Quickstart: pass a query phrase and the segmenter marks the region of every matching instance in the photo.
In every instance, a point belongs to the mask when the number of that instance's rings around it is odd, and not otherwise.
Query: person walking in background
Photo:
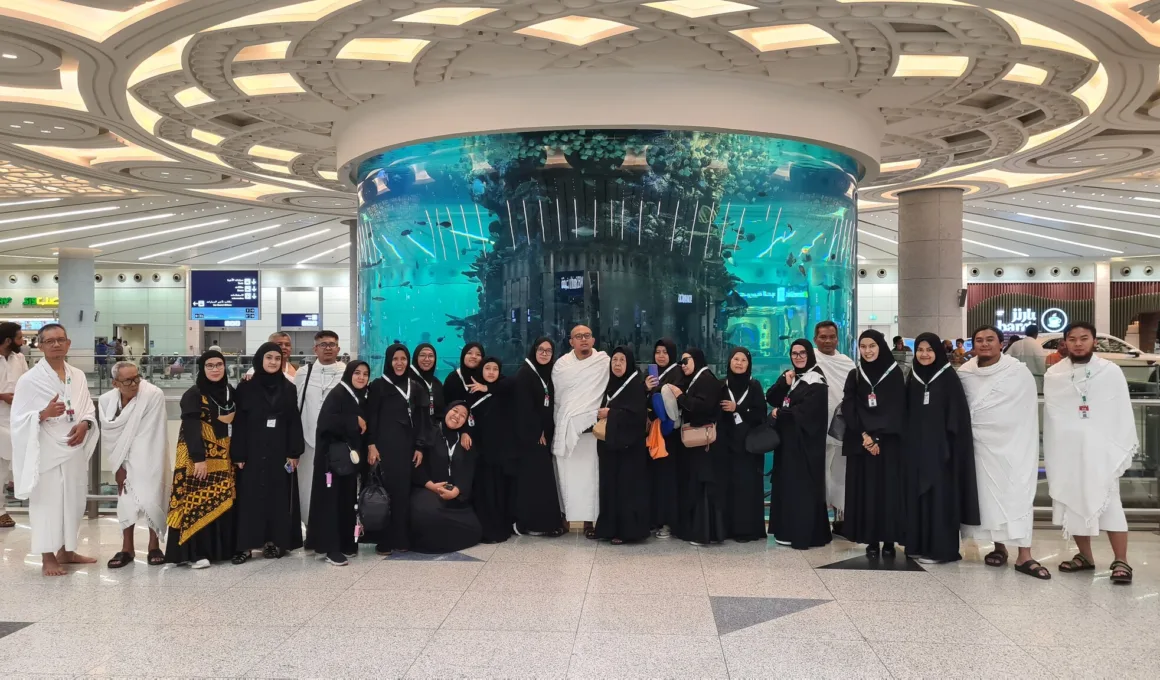
[[[1037,395],[1035,381],[1026,365],[1002,352],[1004,334],[994,326],[983,326],[972,334],[974,358],[957,371],[970,407],[980,514],[978,526],[962,525],[963,537],[994,543],[994,549],[983,558],[988,566],[1003,567],[1009,560],[1007,545],[1018,547],[1015,570],[1041,580],[1051,579],[1050,572],[1031,557],[1034,500],[1038,479],[1039,431]]]
[[[238,387],[238,413],[233,432],[232,457],[238,471],[237,553],[232,561],[239,565],[250,559],[252,549],[261,548],[266,559],[280,558],[303,545],[301,519],[296,472],[304,447],[301,419],[297,407],[297,392],[283,373],[283,355],[277,344],[268,342],[260,346],[253,359],[254,378]]]
[[[207,568],[214,562],[229,558],[236,550],[234,511],[236,492],[234,466],[230,458],[231,427],[236,415],[235,395],[226,378],[225,357],[219,352],[207,351],[199,358],[195,384],[184,393],[180,402],[181,420],[167,523],[166,563],[189,564],[196,569]]]
[[[960,526],[979,524],[979,506],[970,412],[962,385],[955,371],[951,369],[945,347],[933,333],[923,333],[916,338],[914,365],[907,384],[906,426],[903,443],[906,466],[906,553],[924,563],[941,563],[959,560]]]
[[[315,334],[313,349],[316,359],[303,370],[296,373],[293,380],[300,415],[305,447],[299,462],[297,473],[298,487],[302,518],[308,521],[315,475],[313,471],[318,418],[323,404],[329,395],[341,382],[346,366],[337,360],[339,349],[339,337],[334,331],[322,330]]]
[[[1012,341],[1007,350],[1008,355],[1026,364],[1036,381],[1038,391],[1042,392],[1043,377],[1046,370],[1046,357],[1047,353],[1038,339],[1039,329],[1037,325],[1032,324],[1025,327],[1025,337]],[[1062,338],[1059,344],[1063,344]]]
[[[748,349],[735,346],[730,352],[726,379],[723,385],[720,404],[722,412],[717,425],[719,439],[723,441],[724,454],[728,457],[729,470],[726,493],[728,505],[726,523],[728,537],[738,542],[747,542],[766,539],[764,489],[765,467],[765,453],[753,454],[746,450],[746,438],[753,427],[761,425],[766,415],[762,386],[752,375],[752,358]]]
[[[649,454],[646,444],[647,404],[647,389],[635,366],[635,358],[631,348],[620,346],[613,351],[610,361],[610,372],[601,406],[596,417],[603,423],[603,439],[598,441],[599,465],[599,515],[595,528],[596,539],[610,540],[614,545],[644,540],[651,535],[651,496],[649,492]]]
[[[904,537],[904,472],[901,439],[905,425],[906,405],[904,380],[895,359],[880,332],[868,329],[859,336],[859,364],[846,380],[842,409],[846,427],[844,454],[847,459],[847,476],[844,537],[854,542],[867,544],[866,553],[869,557],[893,557],[896,553],[894,544]]]
[[[1088,322],[1075,322],[1064,329],[1062,342],[1066,342],[1068,357],[1047,371],[1044,381],[1044,419],[1043,444],[1045,468],[1052,504],[1053,523],[1062,527],[1065,540],[1073,537],[1079,550],[1073,558],[1060,564],[1058,569],[1066,574],[1096,569],[1091,543],[1093,537],[1106,530],[1114,555],[1110,568],[1110,581],[1117,584],[1130,584],[1134,575],[1127,561],[1128,526],[1120,495],[1120,479],[1139,451],[1136,424],[1126,379],[1119,367],[1095,354],[1096,328]]]
[[[792,367],[784,373],[766,395],[767,403],[773,407],[771,416],[776,420],[780,443],[774,453],[775,462],[771,483],[769,531],[777,543],[800,550],[827,545],[832,539],[826,503],[825,474],[826,438],[830,418],[828,404],[829,391],[823,372],[818,366],[813,346],[808,340],[798,339],[792,343],[790,355]]]
[[[516,376],[513,394],[514,435],[512,444],[518,460],[514,504],[515,521],[512,531],[517,534],[528,533],[535,535],[557,537],[565,534],[551,448],[554,435],[553,406],[555,399],[555,390],[552,376],[555,344],[545,336],[535,340]]]
[[[828,392],[826,454],[825,466],[826,502],[834,511],[833,533],[842,537],[845,500],[846,472],[847,462],[842,452],[843,442],[828,434],[829,425],[837,411],[841,408],[846,380],[855,368],[854,362],[838,350],[838,327],[833,321],[827,320],[818,323],[814,330],[815,355],[817,366],[824,376]]]
[[[20,377],[28,370],[27,361],[22,351],[24,343],[23,333],[20,325],[13,322],[2,322],[0,326],[0,528],[12,528],[16,526],[15,522],[5,510],[8,483],[13,482],[12,469],[13,454],[11,432],[11,411],[16,385]]]
[[[697,546],[723,542],[727,538],[726,521],[727,504],[728,452],[720,438],[708,445],[686,445],[682,432],[682,442],[675,453],[688,461],[686,479],[677,481],[685,484],[687,489],[683,497],[686,503],[682,513],[680,537]],[[681,386],[674,384],[671,388],[677,399],[684,427],[696,428],[715,427],[722,412],[721,402],[722,382],[715,377],[707,364],[703,351],[698,348],[689,348],[681,357],[681,370],[687,381]]]
[[[361,360],[346,365],[338,387],[329,391],[320,408],[315,427],[315,445],[311,447],[314,457],[312,485],[312,506],[308,519],[304,547],[324,555],[328,563],[337,566],[348,565],[347,557],[357,555],[358,548],[356,536],[357,468],[349,474],[340,474],[330,466],[331,449],[337,448],[355,452],[362,463],[366,457],[366,410],[370,373],[369,365]]]
[[[678,526],[680,519],[680,497],[683,491],[678,485],[678,477],[688,477],[678,474],[678,466],[687,462],[677,460],[675,453],[680,443],[679,426],[672,426],[668,432],[662,432],[668,456],[652,459],[649,464],[652,499],[652,522],[657,538],[669,538]],[[675,342],[669,338],[663,338],[655,342],[653,360],[656,366],[657,377],[649,375],[644,379],[649,392],[649,404],[650,418],[668,425],[675,425],[665,410],[662,390],[665,385],[675,384],[684,377],[679,365],[679,356]]]
[[[1045,357],[1045,367],[1048,368],[1057,364],[1068,355],[1067,348],[1065,340],[1062,337],[1058,342],[1056,350]]]
[[[557,429],[552,445],[556,461],[557,476],[567,521],[583,523],[586,538],[595,538],[594,523],[598,517],[599,491],[598,458],[596,440],[591,431],[596,422],[608,379],[610,358],[605,352],[594,350],[594,337],[590,328],[580,325],[572,329],[570,336],[571,351],[556,362],[552,370],[552,377],[556,392],[554,419]]]
[[[104,338],[100,338],[96,343],[94,359],[96,364],[98,377],[103,378],[107,375],[108,367],[108,355],[110,351],[109,345]]]

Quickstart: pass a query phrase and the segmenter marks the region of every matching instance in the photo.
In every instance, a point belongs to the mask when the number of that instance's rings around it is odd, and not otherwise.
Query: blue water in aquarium
[[[730,346],[743,345],[753,353],[756,375],[767,388],[788,364],[789,344],[798,337],[812,338],[814,323],[831,318],[839,324],[843,348],[853,345],[857,164],[851,157],[820,146],[774,138],[690,131],[575,130],[493,135],[445,140],[395,149],[366,160],[359,168],[359,300],[362,355],[379,369],[385,349],[391,342],[431,342],[439,351],[440,376],[457,366],[460,347],[468,340],[479,340],[513,372],[536,336],[547,335],[565,343],[571,327],[581,322],[593,328],[600,349],[629,344],[641,365],[650,362],[656,339],[671,336],[680,347],[700,346],[721,374]]]

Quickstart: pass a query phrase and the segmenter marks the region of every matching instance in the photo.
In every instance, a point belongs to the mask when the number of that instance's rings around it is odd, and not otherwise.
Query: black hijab
[[[791,353],[794,346],[802,346],[805,350],[807,354],[807,362],[805,367],[800,369],[795,366],[793,368],[795,375],[799,377],[805,373],[812,371],[816,372],[824,376],[824,374],[817,365],[815,350],[813,345],[808,339],[800,338],[791,343]]]
[[[624,346],[617,346],[610,355],[610,359],[617,354],[623,354],[626,360],[626,368],[623,376],[618,377],[613,373],[610,361],[609,376],[606,388],[605,395],[610,398],[615,393],[636,373],[636,367],[634,354],[631,348]]]
[[[481,371],[483,362],[486,357],[483,345],[475,341],[466,343],[461,351],[459,367],[463,379],[465,383],[470,383],[473,378],[478,382],[482,382],[482,375]],[[465,363],[465,358],[470,349],[477,348],[481,356],[481,361],[478,367],[473,369],[468,367]]]
[[[226,378],[224,372],[222,379],[217,381],[210,381],[206,375],[205,365],[208,360],[214,358],[220,359],[225,362],[224,354],[215,350],[210,350],[202,354],[197,361],[198,371],[196,379],[196,383],[201,394],[211,399],[218,405],[221,411],[228,412],[233,410],[233,393]]]
[[[661,378],[655,392],[659,390],[663,385],[676,383],[682,379],[683,375],[678,364],[681,357],[678,351],[675,343],[671,338],[665,337],[657,341],[654,346],[654,363],[655,361],[655,349],[662,346],[666,349],[669,359],[669,365],[662,367],[658,365],[658,375],[663,374],[667,368],[676,366]]]
[[[266,342],[259,347],[253,358],[254,380],[268,393],[276,393],[278,389],[286,384],[286,378],[283,373],[283,366],[280,365],[279,370],[275,373],[268,373],[264,367],[264,358],[267,353],[276,352],[282,358],[281,349],[276,343]]]
[[[746,348],[738,346],[730,350],[727,372],[727,386],[734,395],[741,395],[749,388],[753,367],[751,354]],[[732,360],[738,353],[743,354],[747,360],[747,367],[745,372],[741,374],[734,373],[732,369]]]
[[[360,361],[353,361],[347,365],[343,375],[341,381],[348,386],[355,396],[360,405],[365,405],[368,393],[370,378],[370,367],[366,362]],[[360,367],[366,367],[368,371],[368,386],[361,389],[361,390],[353,386],[353,377],[356,370]]]
[[[385,362],[383,374],[386,379],[397,387],[402,388],[409,380],[410,354],[406,346],[400,343],[396,343],[388,347],[386,351],[384,360]],[[408,367],[404,369],[402,375],[397,375],[394,371],[392,364],[393,356],[401,351],[408,360]]]
[[[929,383],[933,377],[943,366],[947,365],[949,361],[944,344],[935,333],[921,333],[915,340],[915,357],[913,361],[913,373],[919,377],[924,383]],[[933,362],[928,366],[921,365],[917,359],[917,350],[921,342],[927,342],[933,350],[935,357]]]
[[[532,365],[533,369],[545,383],[551,384],[551,376],[556,358],[555,352],[556,346],[553,340],[546,336],[541,336],[535,340],[528,351],[526,358]],[[553,352],[552,360],[547,365],[541,365],[537,360],[536,349],[545,342],[551,345]]]
[[[449,448],[459,441],[461,432],[467,425],[467,420],[470,416],[470,406],[466,401],[458,400],[447,405],[444,411],[443,416],[439,421],[440,429],[443,435],[444,440]],[[467,410],[468,414],[464,421],[463,425],[456,429],[451,429],[446,423],[446,415],[457,406],[462,406]]]
[[[896,362],[891,349],[882,333],[876,330],[866,330],[859,335],[859,346],[863,339],[870,338],[874,340],[878,347],[878,357],[872,362],[867,362],[861,358],[860,351],[858,361],[860,367],[872,384],[876,383]]]
[[[679,382],[675,381],[680,387],[686,387],[696,376],[701,369],[707,367],[707,362],[704,353],[700,348],[690,347],[685,350],[685,353],[689,354],[693,363],[693,370],[690,375],[685,375],[681,367],[678,367],[677,371],[681,371]]]
[[[433,345],[429,343],[420,343],[414,350],[411,355],[409,370],[418,375],[425,384],[431,384],[436,380],[435,371],[438,365],[438,355],[437,351]],[[420,368],[417,362],[418,357],[421,351],[426,348],[430,348],[435,357],[435,361],[430,370],[425,371]]]

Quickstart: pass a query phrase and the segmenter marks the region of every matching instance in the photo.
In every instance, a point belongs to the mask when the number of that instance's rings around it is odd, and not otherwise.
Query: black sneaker
[[[330,564],[336,566],[348,566],[348,561],[344,555],[340,552],[326,553],[325,561]]]

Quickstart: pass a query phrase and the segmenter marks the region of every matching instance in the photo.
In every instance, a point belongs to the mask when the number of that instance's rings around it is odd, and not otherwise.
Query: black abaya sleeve
[[[430,451],[424,456],[420,465],[412,468],[411,477],[412,486],[425,488],[426,484],[432,481],[431,468],[434,456]]]
[[[324,402],[318,418],[317,430],[318,434],[317,441],[321,443],[323,433],[328,434],[334,440],[341,440],[350,445],[361,443],[362,437],[359,428],[358,419],[361,409],[355,406],[348,393],[343,390],[333,390]]]
[[[647,389],[639,376],[608,404],[609,412],[607,418],[605,445],[612,450],[622,450],[644,442],[646,435],[647,408],[646,403]]]
[[[411,395],[408,402],[411,414],[410,418],[411,422],[413,435],[412,450],[427,451],[433,438],[432,432],[434,425],[427,415],[428,405],[425,386],[413,379],[409,379]]]
[[[828,425],[828,387],[823,383],[800,385],[791,392],[791,404],[789,408],[779,408],[777,418],[780,426],[797,428],[803,441],[821,440],[826,433]]]
[[[463,385],[458,374],[453,369],[443,381],[443,395],[447,404],[457,401],[468,401],[469,394],[467,390]]]
[[[525,366],[520,369],[515,378],[512,401],[516,442],[521,446],[526,447],[538,443],[540,436],[545,433],[542,417],[544,389],[533,370]]]
[[[202,422],[201,417],[202,399],[200,391],[196,386],[185,392],[180,400],[181,422],[181,432],[185,441],[190,459],[194,463],[205,462],[206,456],[204,442],[202,435]]]
[[[460,492],[456,500],[463,504],[468,504],[472,503],[473,487],[473,482],[475,475],[475,467],[478,454],[473,450],[465,452],[461,449],[456,452],[452,465],[455,486],[459,488]]]
[[[844,387],[844,396],[840,407],[845,424],[845,439],[843,443],[843,455],[847,456],[867,453],[862,443],[862,436],[865,431],[859,417],[858,400],[858,375],[856,369],[851,371],[847,377]]]
[[[947,396],[947,432],[960,501],[960,523],[968,525],[977,525],[981,522],[979,505],[972,431],[969,406],[961,383],[957,375],[945,376]]]
[[[288,417],[289,423],[288,439],[290,448],[287,453],[287,457],[293,459],[299,459],[305,451],[305,444],[301,418],[296,407],[297,392],[293,384],[287,384],[283,397],[284,403],[291,405],[291,410]]]
[[[232,431],[230,451],[232,463],[244,463],[248,461],[249,445],[247,435],[252,418],[247,409],[247,404],[251,396],[252,388],[248,388],[252,383],[248,382],[240,385],[236,393],[235,400],[236,407],[234,419],[232,423]]]
[[[773,408],[780,408],[783,401],[790,388],[786,382],[783,372],[765,394],[766,403]]]
[[[380,427],[380,422],[382,406],[382,402],[384,395],[383,388],[386,382],[380,378],[373,381],[369,387],[365,419],[367,423],[366,440],[373,445],[377,441],[376,437]]]
[[[687,422],[695,426],[702,426],[716,422],[720,411],[721,382],[710,373],[695,382],[689,390],[684,392],[677,398],[678,404],[688,415]]]

